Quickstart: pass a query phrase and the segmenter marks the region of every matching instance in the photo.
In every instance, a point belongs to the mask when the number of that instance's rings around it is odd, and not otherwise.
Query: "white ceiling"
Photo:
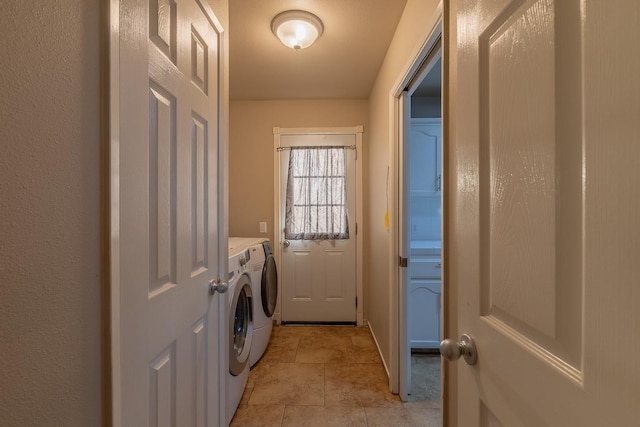
[[[368,97],[407,0],[229,0],[230,86],[230,99],[235,100],[296,99],[364,99]],[[286,47],[272,34],[270,25],[272,18],[279,13],[291,9],[306,10],[318,16],[324,23],[324,33],[312,47],[298,51]]]

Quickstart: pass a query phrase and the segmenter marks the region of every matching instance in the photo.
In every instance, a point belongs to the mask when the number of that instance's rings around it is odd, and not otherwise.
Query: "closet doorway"
[[[443,181],[442,176],[443,153],[442,132],[442,53],[441,28],[438,24],[423,50],[421,57],[416,62],[399,97],[399,144],[398,163],[399,201],[398,248],[400,256],[398,324],[399,328],[399,393],[403,401],[418,402],[422,405],[441,408],[441,365],[439,346],[442,335],[442,208]]]

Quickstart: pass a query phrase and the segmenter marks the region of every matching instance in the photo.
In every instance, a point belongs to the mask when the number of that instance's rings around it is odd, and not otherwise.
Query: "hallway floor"
[[[350,426],[441,427],[440,390],[440,356],[417,354],[412,355],[412,392],[409,402],[401,402],[398,396],[389,392],[387,376],[368,328],[353,327],[306,326],[275,326],[269,346],[264,356],[252,369],[241,403],[231,423],[232,427],[257,426],[270,427],[309,426],[336,427]]]

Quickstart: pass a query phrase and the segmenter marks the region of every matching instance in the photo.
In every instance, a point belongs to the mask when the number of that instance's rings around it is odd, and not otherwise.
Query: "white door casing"
[[[224,122],[223,117],[225,87],[222,28],[205,0],[123,0],[110,3],[110,100],[111,298],[113,423],[117,426],[216,426],[225,424],[224,395],[227,367],[224,349],[226,296],[208,294],[208,281],[226,277],[226,222]]]
[[[362,286],[361,275],[361,258],[358,250],[361,239],[357,232],[357,224],[361,211],[361,198],[358,194],[361,181],[361,171],[358,170],[356,157],[361,144],[362,127],[348,128],[287,129],[281,128],[274,128],[274,144],[276,148],[276,162],[279,173],[276,174],[278,199],[276,233],[274,252],[278,254],[276,260],[280,274],[280,321],[291,322],[353,322],[362,325],[362,311],[361,304],[356,308],[356,297],[361,295]],[[290,150],[277,150],[280,147],[303,146],[330,146],[353,146],[357,148],[345,150],[347,170],[347,200],[350,237],[346,240],[308,241],[288,240],[288,247],[284,246],[284,223],[287,175]]]
[[[640,341],[634,338],[639,329],[640,271],[637,263],[640,208],[640,178],[637,167],[640,156],[640,56],[638,52],[640,5],[636,2],[530,0],[481,2],[467,0],[450,2],[452,71],[455,88],[451,114],[450,172],[447,187],[451,193],[448,231],[450,284],[457,292],[458,335],[468,332],[476,341],[479,362],[473,367],[457,361],[457,383],[448,385],[457,392],[457,405],[451,405],[458,426],[592,426],[637,424],[637,399],[640,394],[640,370],[637,363]]]

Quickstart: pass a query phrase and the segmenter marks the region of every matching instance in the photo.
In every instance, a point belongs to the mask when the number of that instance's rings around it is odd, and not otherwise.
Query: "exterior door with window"
[[[463,0],[450,2],[451,36],[450,55],[454,78],[451,125],[449,191],[448,283],[457,291],[457,334],[469,334],[476,340],[478,359],[473,367],[459,359],[456,369],[457,414],[457,426],[638,426],[640,380],[638,331],[640,323],[640,269],[638,261],[640,234],[640,137],[640,25],[640,3],[635,1],[500,0],[492,1]]]
[[[297,134],[299,135],[280,135],[280,228],[282,247],[281,254],[282,322],[356,323],[356,149],[356,135]]]

